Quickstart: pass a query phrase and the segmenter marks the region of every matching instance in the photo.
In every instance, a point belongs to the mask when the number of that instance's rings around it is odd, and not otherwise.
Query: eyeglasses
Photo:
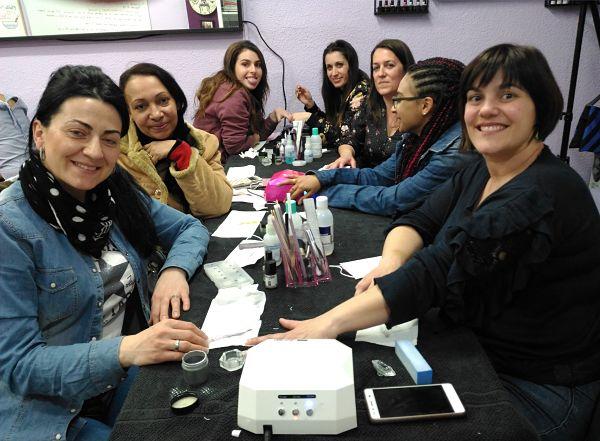
[[[392,99],[393,106],[396,107],[403,101],[411,101],[421,99],[425,97],[423,96],[414,96],[410,97],[400,96],[394,96]]]

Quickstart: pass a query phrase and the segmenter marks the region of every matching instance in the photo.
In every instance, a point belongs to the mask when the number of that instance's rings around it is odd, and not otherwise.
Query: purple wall
[[[268,44],[283,57],[286,63],[286,91],[290,110],[301,110],[301,105],[293,95],[294,86],[299,82],[308,87],[319,102],[321,53],[326,44],[337,38],[347,39],[356,47],[363,70],[368,70],[370,49],[382,38],[401,38],[410,46],[417,59],[439,56],[456,58],[466,63],[482,50],[501,41],[535,45],[545,53],[566,97],[568,90],[579,8],[546,9],[541,0],[432,0],[427,15],[374,16],[372,0],[242,0],[244,18],[257,24]],[[29,105],[31,115],[50,72],[64,64],[97,64],[116,80],[122,71],[136,62],[149,61],[162,65],[174,74],[188,96],[190,103],[189,119],[194,112],[193,95],[202,78],[219,69],[225,49],[231,42],[243,37],[253,40],[264,52],[269,70],[270,98],[267,109],[283,105],[281,85],[281,63],[263,44],[252,26],[246,25],[244,34],[173,35],[118,42],[68,42],[36,40],[0,43],[0,92],[19,94]],[[574,114],[577,119],[584,104],[600,93],[600,49],[595,37],[592,19],[589,13],[585,29]],[[571,163],[587,180],[591,165],[591,155],[570,151]],[[562,121],[547,141],[554,151],[559,151],[562,132]]]

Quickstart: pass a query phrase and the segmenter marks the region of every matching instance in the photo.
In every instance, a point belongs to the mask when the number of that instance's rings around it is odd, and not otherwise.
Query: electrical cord
[[[272,439],[272,426],[270,425],[264,425],[263,427],[264,441],[271,441]]]
[[[243,20],[242,23],[250,24],[254,26],[259,36],[268,49],[277,57],[278,57],[281,62],[282,66],[282,83],[281,81],[283,95],[284,107],[287,111],[287,99],[285,89],[285,63],[282,57],[270,47],[263,37],[257,25],[252,22],[247,20]]]

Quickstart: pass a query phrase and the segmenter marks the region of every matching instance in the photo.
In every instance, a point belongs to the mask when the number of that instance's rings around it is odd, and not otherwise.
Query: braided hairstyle
[[[434,107],[432,115],[419,136],[410,136],[405,144],[396,179],[400,181],[417,173],[418,160],[449,128],[459,120],[458,110],[459,88],[461,75],[465,66],[459,61],[451,59],[437,57],[421,61],[409,67],[406,74],[412,79],[418,96],[433,98]]]

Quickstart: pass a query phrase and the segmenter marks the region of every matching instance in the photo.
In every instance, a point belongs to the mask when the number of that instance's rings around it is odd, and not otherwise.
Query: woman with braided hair
[[[465,65],[458,61],[444,58],[433,58],[418,62],[410,67],[398,86],[397,93],[393,98],[393,110],[398,117],[399,129],[403,133],[402,140],[397,143],[395,153],[375,168],[339,168],[319,171],[286,181],[293,184],[292,197],[302,200],[318,191],[329,197],[329,205],[338,208],[348,208],[379,215],[400,215],[414,208],[429,194],[474,156],[459,151],[461,137],[457,111],[459,79]]]

